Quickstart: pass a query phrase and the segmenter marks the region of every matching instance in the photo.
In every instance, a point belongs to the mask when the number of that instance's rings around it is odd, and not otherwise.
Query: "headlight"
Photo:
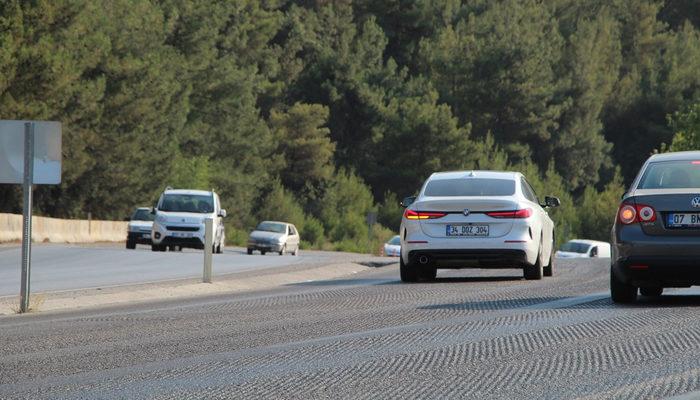
[[[156,221],[160,223],[166,223],[167,221],[167,217],[162,215],[158,215],[156,218]]]

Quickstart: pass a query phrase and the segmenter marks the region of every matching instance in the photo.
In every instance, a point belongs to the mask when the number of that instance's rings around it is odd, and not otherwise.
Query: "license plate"
[[[185,233],[179,232],[175,232],[174,231],[173,236],[177,237],[186,238],[190,238],[194,235],[191,233]]]
[[[700,228],[700,213],[670,213],[667,217],[667,226],[674,228]]]
[[[446,225],[446,236],[489,236],[489,225]]]

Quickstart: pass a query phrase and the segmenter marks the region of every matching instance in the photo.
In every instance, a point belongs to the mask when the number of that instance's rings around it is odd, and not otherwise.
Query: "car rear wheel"
[[[640,290],[641,295],[649,297],[657,297],[662,295],[663,291],[663,287],[641,287]]]
[[[412,263],[405,264],[402,257],[400,257],[400,277],[402,282],[416,282],[418,279],[418,272],[414,265],[410,264]]]
[[[253,249],[249,248],[247,250],[247,254],[250,255],[254,254],[253,253]]]
[[[264,250],[259,251],[262,253],[260,254],[264,256],[266,253],[266,251]]]
[[[282,247],[279,252],[279,255],[282,256],[286,254],[286,245]]]
[[[541,280],[543,276],[543,268],[541,260],[540,261],[541,255],[542,246],[540,243],[540,249],[537,256],[536,261],[534,265],[529,265],[524,268],[524,276],[526,280]]]
[[[299,247],[298,245],[292,253],[293,256],[297,256],[299,252]]]
[[[136,247],[136,243],[133,241],[127,241],[126,244],[126,248],[129,249],[135,249]]]
[[[611,269],[610,281],[611,295],[612,300],[616,303],[632,303],[636,301],[637,295],[637,287],[627,284],[621,281],[615,274]]]

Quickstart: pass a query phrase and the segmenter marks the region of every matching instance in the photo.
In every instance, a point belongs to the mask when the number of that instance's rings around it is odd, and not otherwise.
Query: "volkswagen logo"
[[[469,216],[470,212],[470,210],[468,209],[464,209],[463,211],[463,215],[465,216]],[[698,207],[700,207],[700,198],[698,198],[699,203]]]
[[[700,196],[698,197],[696,197],[691,200],[691,204],[693,208],[700,208]]]

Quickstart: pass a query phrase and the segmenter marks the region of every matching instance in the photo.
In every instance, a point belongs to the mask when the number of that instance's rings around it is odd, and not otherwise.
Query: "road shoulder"
[[[375,263],[362,264],[350,262],[340,263],[297,266],[293,268],[272,268],[259,271],[250,271],[220,276],[216,276],[213,283],[203,283],[197,279],[176,280],[139,284],[42,293],[33,294],[30,306],[34,313],[92,308],[115,305],[131,304],[165,300],[195,298],[203,296],[263,290],[290,284],[340,278],[372,269],[366,265],[379,266]],[[0,315],[16,314],[19,301],[18,296],[0,297]],[[384,265],[392,262],[384,261]]]

